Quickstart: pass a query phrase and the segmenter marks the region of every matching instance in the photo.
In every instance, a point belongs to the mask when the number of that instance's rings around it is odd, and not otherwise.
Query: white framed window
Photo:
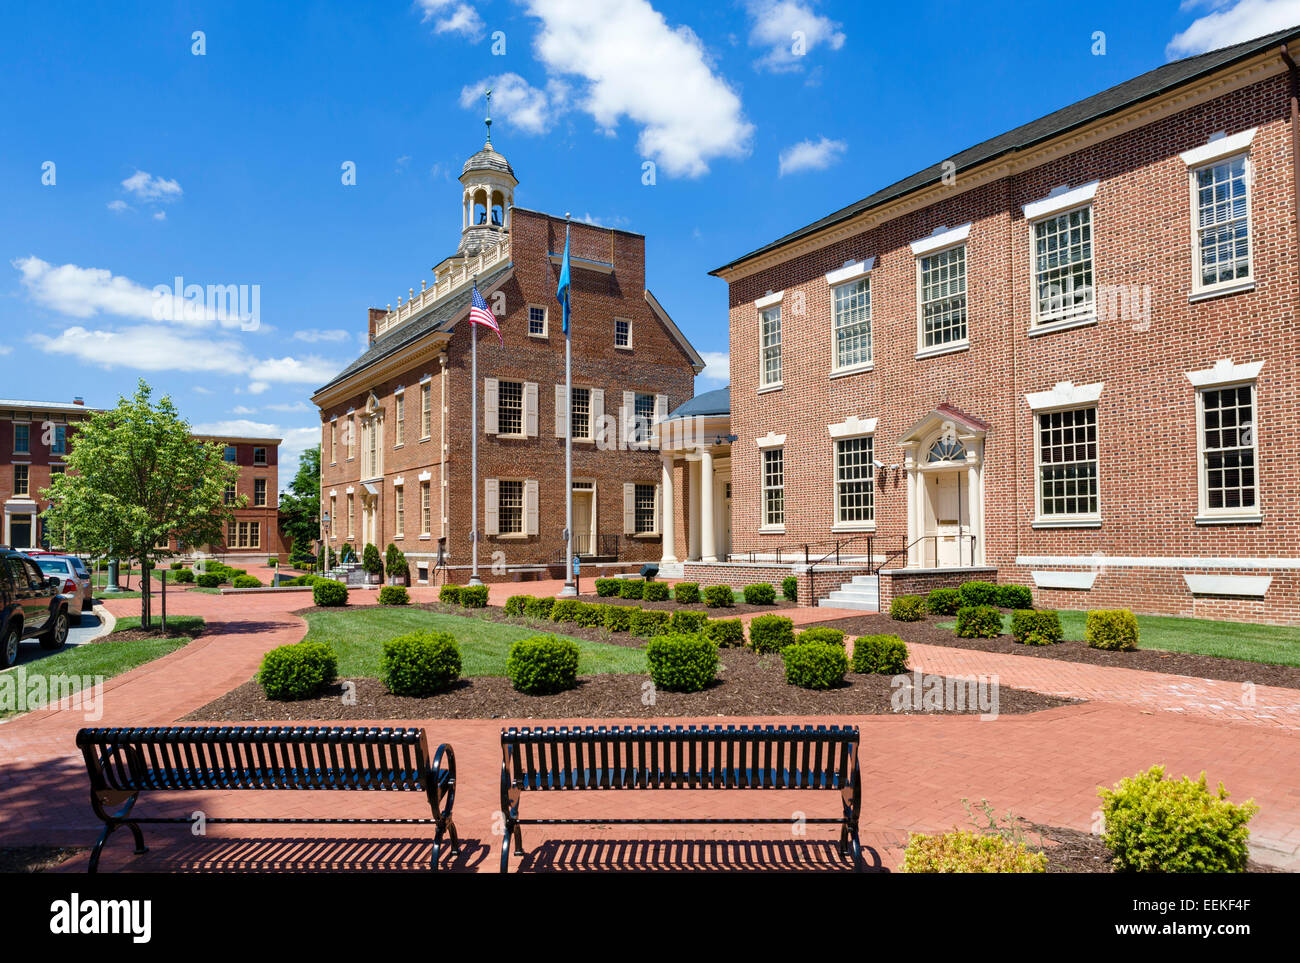
[[[532,337],[543,338],[548,337],[548,312],[545,306],[529,304],[528,309],[528,335]]]
[[[498,384],[498,434],[523,436],[524,432],[524,390],[522,382],[501,380]]]
[[[267,457],[267,448],[258,446],[253,448],[253,464],[256,466],[265,466],[268,464]]]
[[[1200,463],[1200,515],[1207,518],[1254,516],[1259,515],[1259,505],[1255,383],[1208,387],[1198,390],[1198,408]]]
[[[573,421],[572,426],[572,437],[576,439],[590,440],[592,436],[592,393],[590,388],[574,386],[572,392],[571,412]]]
[[[330,425],[330,464],[336,464],[338,448],[337,445],[337,418],[331,418]]]
[[[1036,414],[1037,432],[1036,457],[1037,483],[1037,514],[1040,519],[1059,521],[1099,519],[1099,455],[1097,432],[1097,409],[1095,405],[1042,411]]]
[[[422,382],[420,387],[421,397],[421,440],[428,440],[431,436],[431,382]]]
[[[1032,224],[1033,250],[1034,305],[1032,323],[1036,326],[1060,324],[1092,318],[1096,315],[1092,235],[1092,205],[1086,205],[1039,219]]]
[[[13,454],[30,454],[30,424],[25,422],[14,422],[14,433]]]
[[[832,287],[833,328],[834,338],[834,369],[839,370],[868,365],[872,362],[871,311],[871,292],[869,275]]]
[[[917,258],[919,320],[919,351],[923,352],[966,344],[968,339],[966,245],[962,243],[936,252],[922,255]]]
[[[29,496],[30,492],[30,485],[29,481],[30,473],[30,466],[26,464],[14,464],[14,487],[13,494],[16,496]]]
[[[498,531],[501,535],[524,534],[524,481],[516,479],[499,479],[497,495],[498,503],[497,509]]]
[[[614,344],[616,348],[627,349],[631,349],[632,345],[632,323],[630,319],[622,318],[614,318]]]
[[[394,447],[401,447],[404,443],[405,421],[405,396],[404,392],[399,392],[395,394],[395,412]]]
[[[254,479],[254,492],[253,503],[254,507],[264,507],[268,505],[267,496],[267,479],[262,478]]]
[[[784,449],[780,447],[763,449],[762,454],[762,527],[767,528],[779,528],[784,526]]]
[[[634,530],[636,534],[653,534],[657,532],[656,515],[656,507],[657,485],[636,483],[634,487]]]
[[[355,510],[354,495],[350,493],[346,495],[347,509],[347,536],[349,540],[353,539],[355,535]]]
[[[429,481],[422,481],[420,484],[420,515],[421,534],[428,536],[431,531],[431,490]]]
[[[781,305],[778,303],[759,310],[760,343],[760,388],[776,386],[782,384],[782,344]]]
[[[1190,169],[1192,208],[1194,293],[1222,290],[1248,284],[1253,280],[1250,222],[1251,217],[1250,184],[1252,174],[1250,158],[1246,152],[1219,159]]]
[[[327,529],[328,535],[332,538],[336,537],[337,511],[337,495],[330,494],[330,504],[329,519],[327,525]]]
[[[345,426],[345,439],[347,454],[347,460],[351,461],[355,458],[356,428],[356,418],[354,414],[349,414],[347,422]]]
[[[874,522],[874,490],[873,437],[868,435],[835,440],[835,472],[836,524],[845,526],[866,525]]]
[[[404,486],[395,486],[394,491],[394,510],[395,516],[394,533],[395,537],[401,537],[404,533]]]

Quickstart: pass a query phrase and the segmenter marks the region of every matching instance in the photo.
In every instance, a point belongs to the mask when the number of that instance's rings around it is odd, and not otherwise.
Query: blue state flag
[[[570,317],[570,263],[569,228],[566,224],[566,239],[556,296],[562,307],[563,333],[567,335],[569,331]]]

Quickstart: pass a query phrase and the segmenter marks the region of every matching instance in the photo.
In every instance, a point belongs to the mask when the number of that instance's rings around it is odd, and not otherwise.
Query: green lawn
[[[1137,615],[1140,648],[1214,656],[1265,663],[1300,666],[1300,627],[1263,625],[1154,615]],[[1064,639],[1083,641],[1087,612],[1060,610],[1059,614]],[[1010,633],[1010,612],[1003,612],[1003,633]],[[940,623],[940,628],[955,629],[955,622]]]
[[[328,643],[338,655],[339,677],[379,678],[383,642],[403,634],[418,631],[440,631],[453,635],[460,647],[463,676],[504,676],[509,647],[517,640],[541,634],[547,630],[492,621],[472,616],[451,615],[401,607],[347,611],[315,611],[305,614],[310,628],[305,639]],[[647,671],[642,650],[617,645],[574,639],[580,650],[579,673],[586,675],[612,673],[641,673]]]
[[[41,658],[30,658],[37,650],[34,646],[24,645],[20,665],[0,674],[0,679],[7,675],[22,679],[25,687],[23,712],[37,708],[47,701],[42,695],[48,691],[51,679],[57,677],[56,686],[60,695],[80,691],[86,677],[107,679],[168,654],[186,644],[204,628],[204,619],[196,616],[169,616],[169,637],[131,640],[115,640],[111,634],[103,641],[69,647]],[[118,620],[115,632],[139,628],[139,618],[123,618]],[[0,702],[0,720],[20,714],[12,704]],[[0,682],[0,694],[6,693]]]

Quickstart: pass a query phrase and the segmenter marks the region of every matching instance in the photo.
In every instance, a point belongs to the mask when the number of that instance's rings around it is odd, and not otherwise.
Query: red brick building
[[[1300,32],[1289,31],[1173,63],[968,149],[713,271],[729,284],[731,358],[730,427],[731,560],[788,571],[807,542],[815,559],[839,544],[841,566],[823,565],[804,603],[860,576],[839,598],[868,600],[877,587],[881,598],[978,577],[1033,585],[1039,603],[1064,608],[1123,606],[1146,612],[1300,623],[1300,475],[1294,455],[1297,414],[1300,113],[1296,113],[1297,69],[1291,60]],[[700,563],[686,573],[738,582],[759,580]]]
[[[266,559],[273,556],[286,561],[288,548],[281,534],[278,518],[278,456],[281,439],[269,438],[196,435],[199,440],[209,443],[215,442],[223,446],[225,460],[237,464],[241,469],[236,484],[227,488],[225,499],[226,505],[233,506],[224,543],[216,546],[201,546],[196,553],[185,547],[185,553],[224,555],[228,561]],[[242,507],[237,506],[241,497],[245,500]]]
[[[89,411],[80,397],[71,402],[0,400],[0,499],[4,513],[0,544],[16,549],[33,548],[48,544],[40,515],[50,503],[39,494],[50,485],[52,476],[65,470],[65,459],[76,424],[88,417]]]
[[[479,404],[479,485],[480,575],[495,580],[557,568],[564,558],[564,419],[573,417],[574,546],[587,560],[583,572],[620,570],[661,557],[661,462],[650,445],[651,423],[691,396],[702,360],[646,286],[643,235],[577,223],[571,224],[573,400],[565,404],[564,333],[555,294],[566,219],[514,206],[515,172],[490,141],[464,164],[461,180],[462,235],[457,251],[434,267],[434,278],[395,307],[369,311],[369,349],[314,395],[322,421],[322,537],[330,548],[396,545],[406,553],[415,580],[433,578],[442,543],[450,581],[466,582],[471,566],[471,404]],[[473,279],[499,321],[502,339],[466,321]],[[471,384],[471,337],[478,337],[478,386]]]

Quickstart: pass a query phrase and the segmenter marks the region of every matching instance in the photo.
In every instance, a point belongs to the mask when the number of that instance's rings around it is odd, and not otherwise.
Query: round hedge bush
[[[198,575],[196,580],[199,587],[212,588],[220,587],[221,579],[219,575],[215,573],[206,572]]]
[[[322,643],[305,641],[272,649],[264,655],[257,678],[268,700],[291,701],[312,698],[333,681],[337,673],[337,660],[332,648]]]
[[[633,608],[630,616],[629,630],[632,635],[647,638],[666,632],[670,618],[670,613],[663,610],[645,610],[638,608]]]
[[[616,597],[619,593],[619,580],[612,578],[597,578],[594,583],[596,590],[598,596],[603,598],[608,597]]]
[[[1000,603],[999,585],[985,581],[970,581],[960,585],[959,592],[963,606],[972,606],[987,605],[996,606]]]
[[[538,598],[531,598],[525,604],[525,613],[527,617],[544,620],[550,619],[551,613],[556,600],[552,597],[542,597]]]
[[[786,601],[797,602],[798,594],[798,580],[797,576],[792,575],[782,578],[782,591],[783,597]]]
[[[1048,645],[1060,643],[1064,637],[1057,612],[1048,610],[1017,609],[1012,612],[1011,633],[1015,642],[1028,645]]]
[[[643,598],[644,588],[646,583],[642,580],[636,579],[625,579],[620,581],[618,596],[625,599],[632,599],[639,600]]]
[[[189,569],[183,568],[175,572],[174,581],[181,584],[193,584],[195,581],[195,573]]]
[[[1033,605],[1032,590],[1025,586],[1007,584],[998,586],[998,605],[1003,608],[1016,609],[1031,609]]]
[[[452,605],[460,604],[460,595],[462,586],[452,584],[442,585],[439,591],[439,602]]]
[[[809,643],[813,642],[834,644],[843,648],[845,644],[845,633],[841,630],[823,626],[814,626],[798,633],[796,637],[796,643]]]
[[[669,691],[686,692],[700,691],[716,679],[718,660],[718,647],[704,636],[692,634],[668,634],[655,637],[647,644],[646,657],[651,678],[656,686]]]
[[[841,684],[848,669],[848,660],[842,645],[823,641],[795,642],[781,650],[787,683],[806,689],[828,689]]]
[[[924,617],[926,609],[925,599],[918,595],[903,595],[895,598],[891,601],[890,612],[890,617],[896,621],[912,622],[921,621]]]
[[[395,638],[384,643],[380,676],[389,692],[398,696],[426,697],[446,690],[460,678],[462,664],[458,647],[452,635],[440,632],[417,632]]]
[[[579,623],[580,615],[586,604],[574,598],[562,598],[556,600],[551,610],[551,619],[556,622],[567,623]]]
[[[629,632],[632,613],[639,610],[635,607],[612,604],[604,604],[602,608],[602,625],[611,632]]]
[[[534,598],[528,595],[515,595],[508,598],[504,606],[504,614],[511,617],[521,617],[526,614],[528,602]]]
[[[670,587],[667,583],[657,582],[646,582],[643,587],[642,598],[647,601],[668,601],[670,594]]]
[[[961,598],[959,591],[953,588],[935,588],[929,594],[926,601],[926,609],[930,614],[939,615],[954,615],[962,605]]]
[[[232,581],[232,587],[237,588],[258,588],[263,586],[261,580],[254,576],[248,575],[240,575],[234,577]]]
[[[675,610],[671,615],[669,622],[669,631],[675,634],[697,634],[702,633],[709,619],[707,612],[695,610]]]
[[[381,588],[378,594],[378,603],[381,605],[405,605],[409,604],[410,598],[408,590],[403,586],[393,585],[389,585]]]
[[[696,583],[681,582],[675,585],[673,589],[673,599],[678,602],[684,604],[696,604],[700,602],[701,598],[700,586]]]
[[[1131,651],[1138,647],[1139,631],[1137,622],[1133,613],[1128,610],[1097,610],[1088,612],[1085,625],[1085,640],[1090,647],[1115,651]]]
[[[746,603],[753,605],[770,605],[775,603],[776,596],[774,587],[767,583],[758,583],[743,587],[743,595]]]
[[[469,608],[486,608],[489,597],[489,586],[485,585],[465,586],[461,587],[458,600],[460,605]]]
[[[993,638],[1002,633],[1002,615],[1000,609],[990,605],[971,605],[960,608],[957,613],[955,633],[960,638]]]
[[[756,653],[768,653],[777,652],[794,642],[793,623],[790,618],[777,615],[761,615],[752,619],[749,625],[749,636],[751,646]]]
[[[514,642],[509,651],[506,673],[515,690],[526,694],[537,695],[553,694],[573,688],[576,683],[579,654],[578,646],[571,640],[549,635],[539,635]]]
[[[736,647],[745,645],[745,636],[742,621],[738,618],[731,619],[708,619],[703,628],[703,634],[720,647]]]
[[[329,579],[317,579],[313,586],[313,600],[316,605],[322,607],[335,607],[348,605],[348,588],[343,582]]]
[[[720,585],[718,586],[706,586],[703,591],[703,599],[707,607],[713,608],[726,607],[734,607],[735,603],[734,592],[730,586]]]
[[[855,673],[870,674],[897,674],[907,670],[908,651],[905,643],[898,635],[862,635],[855,640],[852,658],[852,668]]]

